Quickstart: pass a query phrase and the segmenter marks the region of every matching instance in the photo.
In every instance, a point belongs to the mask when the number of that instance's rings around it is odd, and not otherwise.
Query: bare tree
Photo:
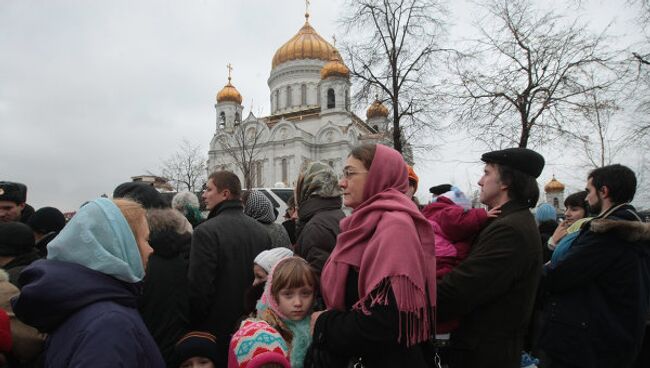
[[[265,131],[259,127],[256,121],[251,123],[235,124],[233,131],[229,134],[220,135],[219,140],[224,152],[234,160],[235,164],[242,174],[244,178],[244,186],[249,189],[255,187],[256,181],[262,187],[261,177],[257,180],[258,174],[257,166],[261,158],[261,147],[264,142],[262,138]]]
[[[162,171],[162,176],[170,180],[177,191],[186,190],[193,192],[197,192],[201,190],[206,181],[206,158],[200,145],[193,146],[187,139],[183,139],[178,151],[171,155],[168,159],[163,162]]]
[[[406,137],[412,139],[414,133],[419,132],[424,128],[435,126],[434,114],[436,98],[436,91],[433,81],[435,63],[433,61],[437,54],[449,51],[440,47],[438,43],[444,33],[444,24],[442,20],[447,11],[439,0],[349,0],[346,5],[346,14],[341,21],[347,36],[343,47],[352,77],[361,83],[354,95],[357,104],[363,103],[367,104],[372,91],[380,91],[392,109],[392,140],[394,148],[399,152],[403,151]],[[409,130],[410,134],[404,135],[405,129]]]
[[[487,14],[477,25],[481,37],[471,43],[462,57],[457,58],[453,66],[456,81],[450,94],[457,107],[457,125],[465,127],[472,136],[492,146],[515,145],[522,147],[544,144],[558,137],[581,138],[577,133],[584,122],[576,113],[576,106],[584,105],[592,91],[607,91],[617,78],[612,68],[615,52],[606,52],[604,35],[594,35],[585,26],[570,22],[551,11],[543,12],[534,9],[529,0],[495,0],[485,7]]]

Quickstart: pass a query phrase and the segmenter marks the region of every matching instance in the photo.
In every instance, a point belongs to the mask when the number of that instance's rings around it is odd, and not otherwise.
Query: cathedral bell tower
[[[215,107],[216,113],[216,131],[222,129],[228,132],[234,131],[235,125],[241,124],[243,107],[241,104],[242,102],[242,96],[232,84],[231,79],[232,66],[228,63],[228,82],[217,94]]]
[[[321,77],[321,81],[319,85],[320,93],[320,97],[321,114],[333,112],[344,112],[350,110],[350,83],[349,79],[350,71],[343,62],[335,48],[332,52],[329,62],[324,65],[320,72]]]

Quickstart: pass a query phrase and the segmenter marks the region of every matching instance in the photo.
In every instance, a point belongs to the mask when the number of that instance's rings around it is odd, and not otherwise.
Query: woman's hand
[[[567,235],[567,230],[570,225],[568,221],[562,221],[557,227],[554,232],[551,238],[553,243],[557,245],[562,238]]]
[[[323,310],[325,311],[319,311],[312,313],[310,321],[310,332],[313,337],[314,329],[314,328],[316,321],[320,315],[321,314],[327,310]]]

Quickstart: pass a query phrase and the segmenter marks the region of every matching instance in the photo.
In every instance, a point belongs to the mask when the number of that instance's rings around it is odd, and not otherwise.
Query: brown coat
[[[531,313],[542,266],[540,235],[533,216],[526,205],[510,201],[502,206],[501,215],[483,228],[473,243],[469,256],[458,266],[437,283],[438,321],[443,321],[460,318],[460,327],[451,334],[452,353],[452,367],[497,367],[502,368],[519,367],[523,339]]]
[[[11,298],[20,294],[19,288],[9,282],[9,277],[6,271],[0,268],[0,308],[6,311],[10,319],[11,329],[13,344],[12,352],[15,358],[22,363],[32,362],[40,355],[46,335],[39,332],[34,328],[25,324],[16,318],[10,302]]]

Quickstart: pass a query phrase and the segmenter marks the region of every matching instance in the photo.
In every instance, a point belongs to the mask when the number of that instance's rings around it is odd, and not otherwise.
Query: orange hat
[[[408,175],[409,181],[410,181],[414,182],[415,186],[415,191],[417,191],[417,190],[419,179],[412,167],[409,165],[407,165],[408,169]]]

